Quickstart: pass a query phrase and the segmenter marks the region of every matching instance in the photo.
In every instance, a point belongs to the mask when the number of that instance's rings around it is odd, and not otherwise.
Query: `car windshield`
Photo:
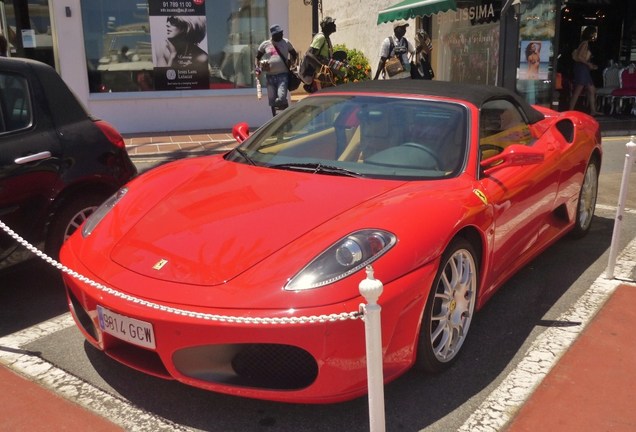
[[[425,99],[379,96],[331,95],[309,97],[278,115],[227,156],[228,160],[276,169],[295,170],[316,174],[354,176],[389,179],[438,179],[457,175],[464,166],[467,146],[467,108],[457,103]]]

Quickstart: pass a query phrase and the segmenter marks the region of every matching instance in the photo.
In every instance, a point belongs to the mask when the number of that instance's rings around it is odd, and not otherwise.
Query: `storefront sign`
[[[149,0],[149,16],[153,57],[155,90],[172,90],[205,89],[209,88],[209,74],[207,44],[207,25],[205,11],[205,0]]]
[[[495,9],[492,3],[487,3],[482,5],[472,6],[468,8],[463,8],[450,12],[439,15],[439,18],[442,23],[449,23],[466,21],[483,23],[493,21],[496,19]]]

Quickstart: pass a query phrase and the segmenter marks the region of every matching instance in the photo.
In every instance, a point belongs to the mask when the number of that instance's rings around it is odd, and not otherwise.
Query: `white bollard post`
[[[359,291],[368,303],[360,305],[364,312],[367,367],[369,414],[370,432],[385,432],[385,420],[383,370],[383,357],[381,327],[381,306],[376,303],[383,290],[382,282],[374,278],[374,270],[370,265],[366,267],[367,278],[361,281],[359,285]]]
[[[634,153],[636,149],[635,137],[632,135],[630,140],[626,145],[627,150],[622,180],[620,189],[619,198],[612,239],[610,249],[608,266],[606,270],[606,278],[610,279],[614,279],[614,272],[619,245],[627,193],[629,178],[634,161]]]

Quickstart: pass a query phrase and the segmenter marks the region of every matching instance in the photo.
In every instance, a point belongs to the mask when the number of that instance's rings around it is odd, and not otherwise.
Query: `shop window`
[[[556,0],[530,0],[525,2],[525,10],[519,18],[519,59],[516,88],[517,92],[530,103],[550,107],[552,98],[554,50],[556,31],[557,4]],[[570,56],[570,52],[564,55]]]
[[[143,91],[247,88],[254,86],[253,61],[259,44],[270,36],[267,30],[267,0],[218,0],[214,2],[150,0],[142,3],[125,0],[81,0],[88,77],[90,92],[134,92]]]
[[[48,0],[26,0],[0,3],[0,30],[8,40],[8,56],[30,58],[46,63],[54,68],[53,41]]]
[[[499,13],[500,5],[496,2],[488,2],[483,4],[466,7],[442,13],[437,13],[432,21],[433,55],[435,66],[435,79],[463,83],[496,85],[499,60],[499,44],[500,34]]]

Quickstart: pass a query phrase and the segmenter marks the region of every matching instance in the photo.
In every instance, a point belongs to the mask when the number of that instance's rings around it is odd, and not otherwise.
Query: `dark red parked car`
[[[77,99],[54,69],[42,63],[25,59],[0,58],[0,219],[19,234],[55,258],[63,241],[110,195],[134,176],[137,172],[126,151],[123,139],[117,130],[107,122],[93,118]],[[9,235],[0,230],[0,268],[4,268],[28,256]]]

